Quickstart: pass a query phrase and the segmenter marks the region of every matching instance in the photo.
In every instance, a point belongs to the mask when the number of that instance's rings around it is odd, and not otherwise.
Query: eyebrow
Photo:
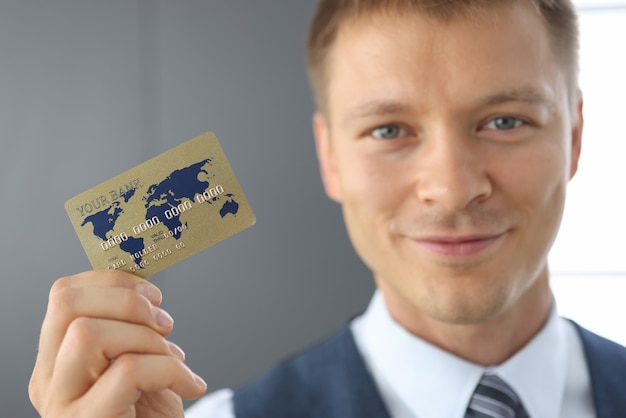
[[[544,94],[535,88],[529,87],[514,89],[501,91],[481,97],[476,103],[480,106],[491,106],[514,102],[546,106],[551,109],[555,108],[555,103]],[[399,115],[411,112],[412,107],[408,102],[392,100],[374,100],[354,107],[343,117],[343,123],[348,124],[354,120],[375,116]]]
[[[499,92],[485,96],[478,102],[489,106],[512,102],[520,102],[535,105],[545,105],[551,108],[556,104],[544,94],[535,88],[527,87],[526,88],[514,89]]]
[[[410,112],[411,107],[407,102],[380,100],[382,101],[374,100],[376,101],[367,102],[350,109],[343,119],[344,125],[354,120],[374,116],[396,115]]]

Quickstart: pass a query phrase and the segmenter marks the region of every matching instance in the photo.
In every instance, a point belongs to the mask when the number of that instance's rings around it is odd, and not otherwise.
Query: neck
[[[550,313],[553,299],[548,282],[547,270],[514,302],[502,312],[493,317],[479,323],[463,324],[444,322],[426,315],[392,290],[382,282],[377,280],[377,285],[383,296],[388,309],[394,320],[414,335],[455,355],[471,362],[485,366],[491,366],[503,363],[526,345],[544,326]]]

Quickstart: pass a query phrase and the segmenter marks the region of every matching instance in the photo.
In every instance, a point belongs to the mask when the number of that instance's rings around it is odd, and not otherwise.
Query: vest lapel
[[[278,367],[256,381],[236,391],[233,397],[234,412],[237,418],[389,418],[389,416],[372,379],[358,350],[351,329],[347,326],[328,340]]]
[[[626,410],[626,349],[620,345],[596,335],[574,323],[580,334],[583,344],[591,380],[593,395],[597,418],[613,418],[624,415]]]

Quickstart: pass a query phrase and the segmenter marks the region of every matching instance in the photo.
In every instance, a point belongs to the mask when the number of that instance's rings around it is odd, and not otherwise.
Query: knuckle
[[[72,280],[70,276],[66,276],[59,279],[55,281],[51,287],[49,294],[49,299],[55,299],[59,293],[66,291],[71,288],[71,282]]]
[[[80,317],[75,319],[69,324],[66,335],[66,339],[76,348],[79,350],[84,350],[94,345],[98,338],[99,332],[96,320],[86,317]]]
[[[48,393],[50,388],[37,376],[36,372],[34,372],[29,382],[28,389],[29,398],[33,406],[40,416],[48,416],[47,412],[49,411],[50,407],[50,394]]]
[[[114,367],[121,376],[125,378],[130,378],[138,375],[141,371],[140,357],[139,355],[127,353],[122,355],[117,358],[114,363]]]
[[[51,307],[56,308],[63,308],[68,306],[72,304],[73,294],[74,296],[74,291],[71,287],[63,286],[55,287],[56,283],[50,291],[49,303]]]
[[[123,293],[116,302],[119,309],[124,312],[124,316],[140,323],[148,323],[151,319],[151,313],[150,304],[148,300],[141,296],[135,291],[130,290]]]
[[[36,409],[39,409],[41,402],[41,391],[39,383],[35,373],[33,373],[29,382],[28,389],[29,398],[31,402]]]
[[[49,306],[49,311],[62,313],[70,311],[73,304],[73,300],[75,292],[71,287],[65,286],[56,286],[56,282],[50,292],[48,307]]]

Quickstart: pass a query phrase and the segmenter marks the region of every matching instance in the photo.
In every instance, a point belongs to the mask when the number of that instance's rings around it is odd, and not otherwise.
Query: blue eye
[[[406,134],[405,130],[399,126],[394,124],[389,124],[391,125],[386,125],[376,128],[371,131],[371,134],[374,138],[387,140],[394,139]]]
[[[526,122],[516,117],[505,116],[503,117],[497,117],[492,120],[484,127],[488,129],[499,130],[511,130],[517,128],[521,126]]]

